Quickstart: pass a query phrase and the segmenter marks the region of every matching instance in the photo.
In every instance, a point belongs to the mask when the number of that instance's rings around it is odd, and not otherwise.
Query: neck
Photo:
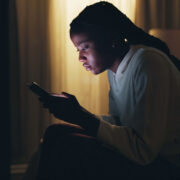
[[[114,72],[115,73],[116,73],[119,65],[125,56],[128,52],[130,48],[129,45],[122,53],[115,58],[113,63],[110,68],[110,70]]]

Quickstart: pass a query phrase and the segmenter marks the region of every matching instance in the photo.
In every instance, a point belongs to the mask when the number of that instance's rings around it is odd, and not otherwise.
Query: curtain
[[[50,121],[50,117],[49,113],[43,110],[40,104],[35,96],[30,92],[26,86],[26,83],[33,81],[35,81],[45,88],[49,89],[48,88],[50,84],[50,70],[49,68],[50,64],[48,31],[48,23],[47,25],[49,1],[45,0],[31,0],[27,1],[21,0],[11,0],[10,3],[10,49],[11,53],[10,64],[10,76],[11,78],[10,83],[11,125],[11,155],[12,163],[23,162],[27,162],[32,153],[38,145],[41,137],[44,130],[48,125]]]
[[[38,145],[41,137],[48,125],[58,121],[50,115],[48,111],[43,109],[36,96],[28,90],[25,84],[35,80],[42,87],[51,92],[58,93],[65,91],[75,95],[82,106],[86,108],[94,114],[108,114],[108,91],[107,74],[103,73],[97,76],[93,75],[89,72],[86,72],[78,61],[78,55],[69,37],[69,25],[73,18],[76,17],[81,10],[88,5],[99,1],[96,0],[65,0],[25,0],[12,0],[10,4],[10,11],[11,15],[10,22],[10,33],[11,31],[10,41],[11,59],[10,66],[11,74],[10,72],[11,79],[10,83],[11,89],[11,141],[12,163],[18,163],[27,162]],[[129,16],[134,21],[135,4],[135,0],[112,0],[111,2]]]
[[[11,111],[11,141],[12,163],[27,162],[33,151],[38,145],[41,137],[48,125],[58,121],[54,118],[47,111],[43,109],[36,96],[29,91],[26,86],[26,82],[36,81],[44,88],[49,91],[57,93],[64,91],[74,94],[82,106],[83,106],[93,113],[98,114],[108,114],[108,89],[107,76],[106,72],[96,76],[88,72],[87,73],[78,61],[78,55],[69,37],[69,24],[85,6],[99,1],[95,0],[35,0],[11,0],[10,3],[10,55],[11,59],[10,64],[10,83],[11,91],[10,95]],[[180,28],[180,0],[174,0],[108,0],[123,12],[140,27],[147,31],[151,28]]]
[[[157,28],[164,29],[179,29],[180,27],[180,1],[178,0],[136,0],[136,4],[135,21],[136,25],[137,25],[143,29],[148,32],[151,29]]]
[[[49,22],[51,27],[49,31],[51,35],[51,70],[52,74],[51,79],[51,90],[54,92],[66,91],[75,95],[80,103],[81,104],[90,111],[96,114],[108,114],[108,88],[107,77],[106,73],[96,76],[92,75],[91,72],[86,72],[82,66],[78,61],[78,54],[71,41],[69,37],[69,24],[78,14],[85,7],[93,3],[98,2],[97,0],[88,0],[84,1],[80,0],[73,1],[69,0],[66,0],[66,3],[63,3],[63,0],[51,0],[50,11],[50,15]],[[130,15],[133,21],[134,15],[134,10],[135,0],[112,0],[114,1],[109,1],[121,9],[125,13]]]

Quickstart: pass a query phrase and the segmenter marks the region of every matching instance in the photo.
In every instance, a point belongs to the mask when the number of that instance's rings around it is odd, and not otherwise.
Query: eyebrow
[[[82,43],[84,43],[90,41],[89,39],[84,39],[86,40],[83,40],[77,43],[79,47]]]

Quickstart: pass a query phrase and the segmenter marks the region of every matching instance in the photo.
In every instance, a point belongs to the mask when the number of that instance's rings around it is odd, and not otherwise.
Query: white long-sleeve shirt
[[[140,164],[145,165],[153,161],[158,156],[159,156],[173,163],[180,163],[180,73],[165,54],[157,49],[143,46],[133,46],[123,59],[118,68],[116,74],[109,70],[108,74],[110,86],[109,99],[109,108],[111,116],[105,120],[101,119],[100,122],[100,126],[98,132],[98,139],[105,144],[117,150],[130,159]],[[118,118],[111,118],[115,116]]]

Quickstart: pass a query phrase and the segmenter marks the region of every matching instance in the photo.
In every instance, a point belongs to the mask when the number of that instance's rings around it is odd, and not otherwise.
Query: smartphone
[[[27,85],[31,91],[40,97],[45,98],[49,98],[50,96],[50,94],[39,86],[36,82],[30,82],[32,83],[28,84]]]

